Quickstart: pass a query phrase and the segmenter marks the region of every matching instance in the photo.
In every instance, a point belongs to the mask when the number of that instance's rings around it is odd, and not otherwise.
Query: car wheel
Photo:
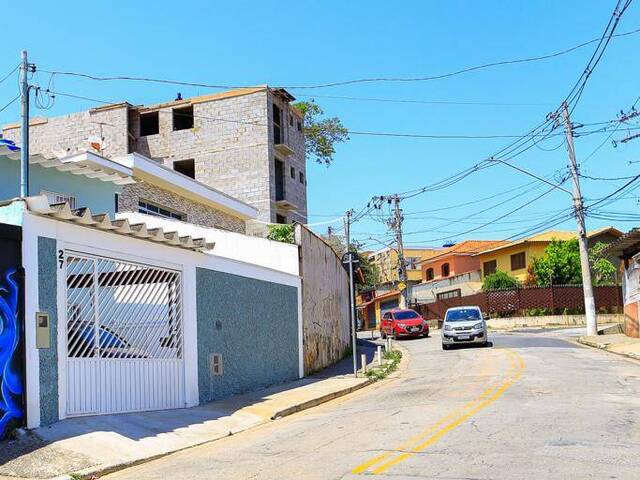
[[[381,328],[380,333],[380,338],[384,340],[387,336],[385,332]]]

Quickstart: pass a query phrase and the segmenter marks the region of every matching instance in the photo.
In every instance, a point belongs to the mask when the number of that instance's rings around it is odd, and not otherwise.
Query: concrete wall
[[[198,376],[199,401],[202,403],[298,378],[298,293],[295,287],[243,277],[202,268],[196,269],[197,300]],[[211,364],[212,354],[222,354],[222,375],[213,375]]]
[[[305,374],[319,370],[339,360],[350,343],[348,276],[339,259],[332,249],[310,230],[298,224],[296,228],[296,242],[300,248],[300,270],[302,277],[303,337]]]
[[[535,327],[536,326],[579,326],[586,325],[585,315],[551,315],[549,316],[535,316],[521,317],[499,318],[493,318],[487,321],[488,327],[496,329],[506,329],[527,326]],[[624,315],[619,314],[598,314],[598,321],[600,324],[611,323],[622,323]]]
[[[71,174],[67,172],[61,172],[53,168],[46,168],[39,165],[30,165],[30,189],[31,195],[39,195],[42,189],[76,197],[78,207],[89,207],[93,213],[107,213],[112,216],[115,212],[115,194],[121,192],[121,187],[113,183]],[[10,199],[19,196],[20,162],[4,157],[0,157],[0,199]]]
[[[218,228],[241,233],[245,233],[245,222],[241,219],[190,200],[171,192],[144,182],[124,186],[122,193],[118,198],[118,211],[123,212],[138,212],[138,204],[139,200],[148,201],[186,215],[185,221],[197,225],[208,227]]]
[[[459,289],[461,290],[461,296],[471,295],[481,291],[482,285],[480,270],[469,272],[442,279],[419,284],[411,287],[410,292],[410,298],[412,302],[428,303],[437,301],[437,294]]]
[[[38,287],[39,311],[48,313],[50,322],[50,349],[38,349],[39,359],[39,385],[40,407],[40,425],[48,425],[58,421],[59,406],[58,401],[58,367],[57,336],[58,325],[57,304],[57,276],[58,266],[57,261],[56,240],[51,238],[38,237],[38,250],[37,254],[38,262]]]
[[[41,154],[45,156],[65,156],[84,151],[92,151],[106,157],[111,158],[128,154],[128,104],[120,104],[92,109],[63,116],[50,118],[34,118],[30,123],[30,155]],[[19,123],[3,127],[3,134],[4,138],[19,142],[21,137]],[[103,150],[99,152],[92,148],[91,141],[102,139]]]
[[[192,236],[192,238],[204,238],[207,242],[215,244],[214,249],[208,253],[214,256],[236,260],[297,276],[299,275],[298,248],[294,245],[273,241],[263,238],[245,235],[238,233],[211,228],[202,227],[175,220],[135,213],[124,212],[118,214],[115,218],[127,218],[130,223],[144,223],[150,228],[163,228],[164,232],[176,231],[182,236]]]

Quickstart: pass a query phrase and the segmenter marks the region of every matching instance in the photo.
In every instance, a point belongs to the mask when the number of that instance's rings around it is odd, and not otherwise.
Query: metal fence
[[[483,312],[498,316],[524,316],[532,314],[542,314],[583,313],[584,309],[583,289],[581,285],[555,285],[544,287],[524,287],[512,289],[505,289],[482,292],[468,296],[443,299],[430,303],[414,305],[415,309],[426,319],[442,319],[448,308],[460,306],[473,305],[479,306]],[[617,286],[596,286],[594,290],[596,308],[601,313],[616,313],[622,310],[623,302],[621,287]]]

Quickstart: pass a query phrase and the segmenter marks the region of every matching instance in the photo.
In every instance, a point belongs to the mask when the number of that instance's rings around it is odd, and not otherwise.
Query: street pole
[[[30,70],[27,55],[27,51],[23,50],[21,54],[20,79],[21,113],[21,148],[20,189],[20,197],[24,198],[29,196],[29,95],[28,74]]]
[[[394,204],[394,217],[393,224],[396,234],[397,253],[399,266],[399,279],[405,286],[401,293],[401,308],[407,308],[408,304],[407,297],[408,293],[407,276],[407,267],[404,255],[402,232],[402,223],[403,221],[402,212],[400,208],[400,199],[398,195],[393,196]]]
[[[350,210],[346,212],[345,223],[346,248],[347,250],[349,274],[349,319],[351,324],[352,342],[353,366],[354,377],[357,377],[357,345],[356,322],[355,304],[354,285],[354,276],[352,257],[350,253],[350,227],[352,211]]]
[[[597,321],[590,266],[588,254],[588,249],[583,200],[580,189],[579,172],[575,154],[572,125],[570,120],[567,102],[563,102],[562,107],[562,112],[565,129],[570,168],[573,181],[573,200],[574,208],[577,224],[580,259],[582,275],[586,322],[587,328],[587,335],[597,335]]]

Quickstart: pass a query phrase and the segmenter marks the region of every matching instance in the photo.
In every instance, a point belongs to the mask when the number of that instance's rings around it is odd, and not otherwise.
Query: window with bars
[[[144,200],[140,200],[138,209],[139,213],[168,218],[184,221],[186,220],[186,215],[182,213],[170,210],[166,208],[150,202]]]
[[[56,192],[45,190],[41,190],[39,194],[44,195],[47,197],[49,204],[63,203],[67,202],[72,210],[77,208],[77,204],[76,197],[71,195]]]

